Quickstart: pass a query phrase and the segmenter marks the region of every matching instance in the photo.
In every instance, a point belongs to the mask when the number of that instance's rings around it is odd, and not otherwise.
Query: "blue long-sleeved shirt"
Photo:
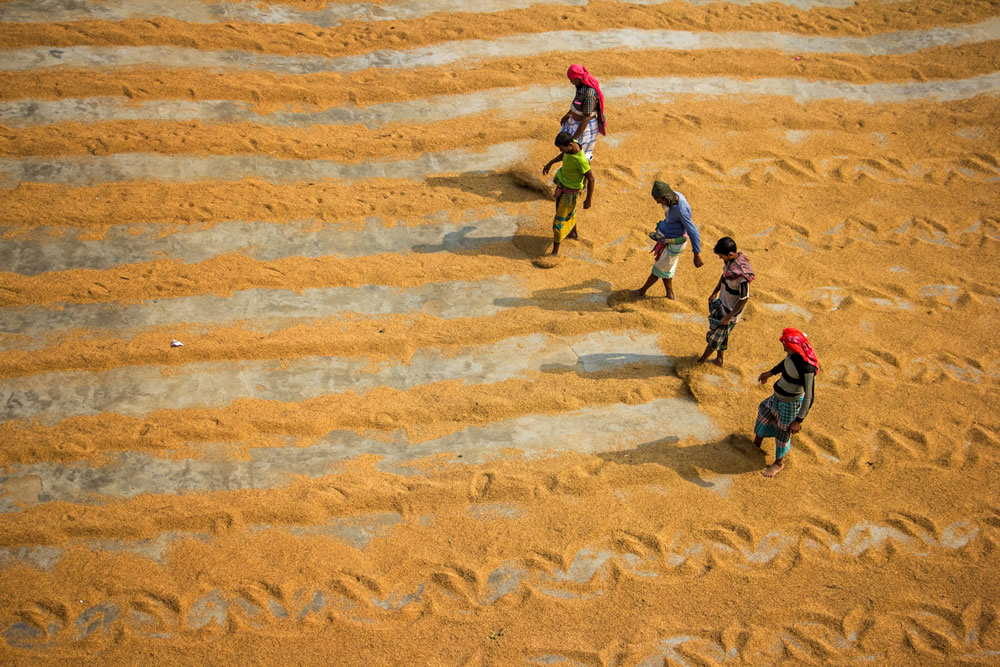
[[[674,191],[678,198],[678,203],[671,207],[664,207],[665,217],[656,227],[656,231],[668,238],[675,238],[686,234],[691,240],[693,253],[701,253],[700,235],[692,220],[691,208],[683,194]]]

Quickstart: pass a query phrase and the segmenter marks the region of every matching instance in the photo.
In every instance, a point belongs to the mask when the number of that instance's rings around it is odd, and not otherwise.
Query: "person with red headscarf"
[[[786,358],[769,371],[762,373],[758,378],[758,382],[764,384],[771,376],[782,376],[774,383],[772,396],[760,403],[754,429],[756,446],[761,447],[764,437],[774,437],[776,444],[775,461],[761,473],[766,477],[774,477],[783,470],[784,459],[790,448],[790,436],[798,432],[814,401],[814,380],[819,368],[819,361],[806,335],[795,328],[785,328],[779,340],[786,351]]]
[[[573,64],[568,69],[567,76],[576,88],[576,94],[568,112],[560,120],[562,131],[570,133],[583,149],[588,161],[593,160],[593,150],[596,143],[598,134],[606,135],[606,126],[604,108],[604,98],[598,82],[583,65]]]

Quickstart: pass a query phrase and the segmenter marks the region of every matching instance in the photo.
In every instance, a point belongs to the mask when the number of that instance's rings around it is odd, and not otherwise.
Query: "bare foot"
[[[761,474],[768,478],[772,478],[776,476],[780,473],[783,468],[783,463],[776,463],[778,462],[772,464],[763,470]]]
[[[634,299],[642,299],[646,297],[646,293],[641,290],[634,290],[630,292],[630,296]]]
[[[713,363],[719,367],[723,367],[723,362],[721,359],[715,358],[717,359],[714,359],[712,363]]]
[[[700,364],[704,364],[708,359],[708,357],[700,357],[697,359],[697,363]]]
[[[671,300],[675,300],[675,294],[672,292],[667,292],[666,294],[666,298]]]

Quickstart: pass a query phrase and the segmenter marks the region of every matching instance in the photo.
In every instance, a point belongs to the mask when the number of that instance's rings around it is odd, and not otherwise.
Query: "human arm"
[[[696,268],[703,266],[704,262],[701,257],[701,243],[699,231],[693,222],[691,210],[686,201],[680,200],[677,205],[682,225],[691,241],[694,258],[694,264]]]
[[[734,318],[741,313],[748,300],[749,299],[743,299],[738,301],[734,308],[720,320],[720,326],[727,326],[732,320]]]
[[[543,174],[546,175],[550,172],[549,171],[554,164],[561,161],[563,157],[563,153],[561,153],[555,157],[546,164],[543,168]]]
[[[720,279],[709,296],[708,300],[710,304],[721,292],[722,286],[723,288],[724,278],[720,277]]]
[[[766,382],[768,379],[781,373],[784,362],[784,360],[778,363],[778,364],[768,371],[766,371],[758,376],[758,382],[762,384]]]
[[[812,405],[814,398],[815,371],[808,372],[803,375],[803,384],[804,396],[802,405],[795,419],[791,422],[789,430],[792,433],[796,433],[801,429],[801,425],[808,413]]]
[[[593,176],[593,170],[591,169],[584,174],[584,178],[586,185],[587,192],[585,200],[583,204],[583,209],[589,209],[590,207],[595,185],[595,180]]]

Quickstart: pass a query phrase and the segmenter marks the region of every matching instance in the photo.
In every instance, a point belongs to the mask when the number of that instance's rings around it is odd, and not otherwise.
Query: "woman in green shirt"
[[[552,255],[557,255],[562,241],[566,238],[578,239],[576,227],[576,207],[578,198],[585,182],[587,186],[587,193],[583,206],[584,210],[590,208],[594,187],[594,178],[589,162],[580,145],[569,132],[559,132],[554,143],[561,152],[544,166],[543,173],[547,175],[551,167],[561,159],[562,165],[555,175],[554,182],[556,186],[554,195],[556,210],[553,225],[553,246]]]

